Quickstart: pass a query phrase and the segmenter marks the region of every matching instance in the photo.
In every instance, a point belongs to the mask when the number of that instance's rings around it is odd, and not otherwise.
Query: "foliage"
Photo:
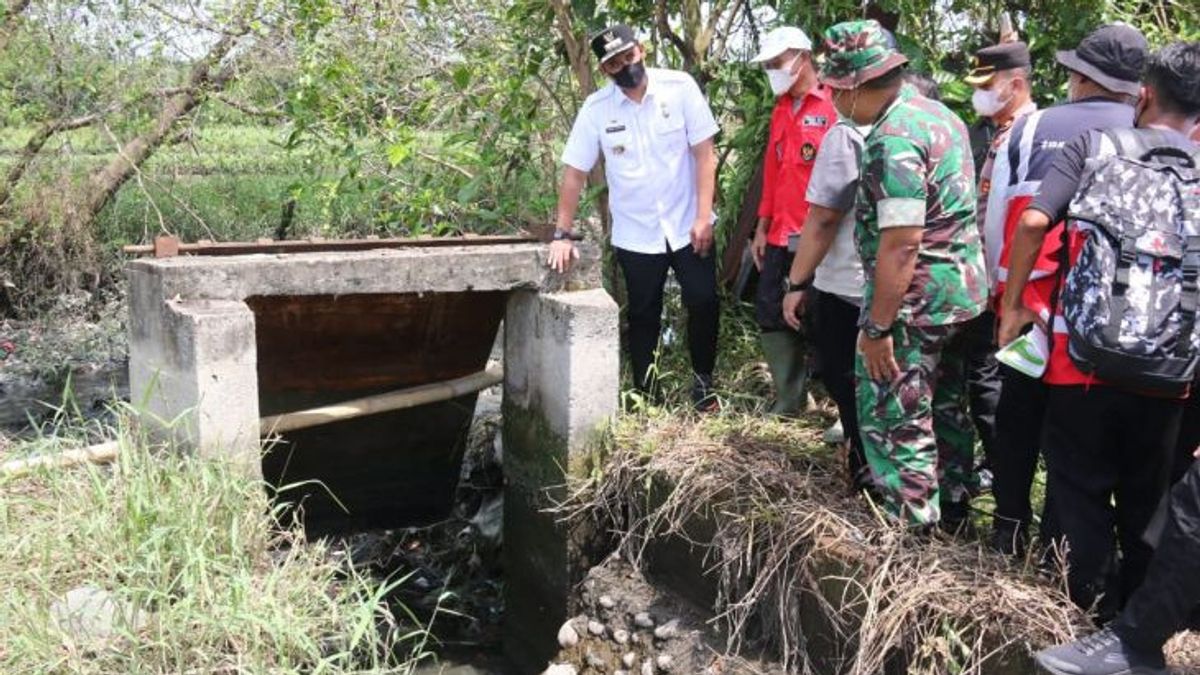
[[[86,425],[64,413],[50,436],[25,443],[7,455],[55,451],[99,437],[120,436],[122,453],[115,469],[91,467],[50,470],[28,477],[0,478],[0,568],[7,592],[0,600],[0,670],[7,673],[63,672],[109,674],[164,672],[256,672],[295,673],[406,672],[426,654],[427,634],[388,606],[384,596],[403,580],[380,583],[332,557],[325,543],[306,543],[298,532],[278,526],[261,485],[223,465],[154,446],[126,423],[116,430]],[[116,622],[117,635],[98,647],[78,643],[52,620],[52,604],[70,589],[86,585],[106,589],[137,612],[140,620]]]
[[[626,21],[639,31],[655,66],[686,68],[702,83],[721,121],[718,209],[722,234],[728,237],[761,154],[771,98],[760,70],[747,62],[764,30],[785,23],[803,26],[814,38],[835,21],[870,15],[893,28],[914,66],[941,82],[944,100],[970,122],[969,89],[960,79],[974,50],[994,39],[999,14],[1008,10],[1033,50],[1040,103],[1062,98],[1064,78],[1052,57],[1102,21],[1125,20],[1143,28],[1153,44],[1200,37],[1200,9],[1185,0],[984,0],[894,0],[803,3],[792,0],[552,0],[482,0],[392,0],[350,4],[331,0],[173,0],[160,3],[84,3],[44,0],[13,16],[0,9],[0,166],[6,173],[20,162],[25,142],[48,122],[76,121],[84,124],[52,134],[15,185],[11,204],[0,204],[0,245],[6,252],[0,277],[23,290],[5,293],[9,311],[35,306],[39,295],[113,279],[106,251],[167,231],[190,239],[484,233],[542,230],[553,218],[559,151],[582,99],[600,76],[582,39],[610,22]],[[229,80],[171,123],[171,132],[109,200],[85,200],[90,182],[132,140],[152,127],[164,104],[221,37],[243,30],[243,36],[218,64]],[[98,219],[78,221],[82,203],[102,207]],[[604,190],[589,189],[583,215],[594,209]],[[56,268],[87,272],[53,275]]]

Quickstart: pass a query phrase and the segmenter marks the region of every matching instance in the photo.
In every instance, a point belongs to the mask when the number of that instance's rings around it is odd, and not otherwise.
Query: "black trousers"
[[[1125,609],[1115,622],[1114,629],[1123,640],[1140,651],[1158,652],[1172,635],[1188,627],[1189,618],[1200,604],[1200,461],[1194,461],[1183,477],[1173,488],[1169,503],[1167,523],[1162,538],[1149,566],[1143,585],[1130,597]]]
[[[1182,412],[1182,401],[1148,397],[1105,386],[1050,386],[1048,390],[1043,442],[1048,468],[1048,490],[1054,497],[1055,520],[1067,549],[1068,589],[1073,600],[1082,607],[1091,607],[1102,593],[1106,594],[1101,619],[1119,609],[1144,580],[1153,550],[1142,538],[1166,490]],[[1107,569],[1118,547],[1121,556],[1118,588],[1106,588]]]
[[[1194,452],[1200,444],[1200,387],[1194,384],[1189,398],[1185,404],[1185,408],[1180,426],[1179,437],[1175,453],[1171,478],[1172,485],[1182,479],[1192,465]]]
[[[990,311],[985,312],[966,323],[963,336],[967,353],[967,371],[970,414],[983,448],[985,457],[990,466],[996,453],[997,411],[1001,395],[1002,382],[998,363],[994,357],[997,350],[996,337],[996,315]]]
[[[817,352],[820,363],[820,377],[827,391],[836,404],[845,435],[850,442],[849,465],[851,479],[856,478],[866,465],[858,423],[854,372],[860,308],[836,295],[813,289],[810,294],[808,311],[812,317],[812,343]]]
[[[682,292],[682,300],[688,315],[688,343],[692,366],[695,373],[710,376],[714,370],[719,326],[719,312],[714,253],[702,258],[689,245],[678,250],[660,254],[644,254],[616,248],[616,256],[623,272],[627,290],[628,344],[635,385],[646,390],[651,384],[647,377],[661,333],[664,290],[668,270],[673,270]]]
[[[1042,438],[1043,420],[1046,408],[1047,386],[1039,379],[1031,378],[1007,366],[999,365],[1002,386],[996,411],[996,428],[995,447],[988,457],[993,474],[993,497],[995,501],[995,524],[997,528],[1028,528],[1032,520],[1031,489],[1037,467]],[[1043,518],[1043,536],[1047,527],[1047,518]],[[1046,515],[1052,517],[1051,509],[1046,509]]]
[[[764,254],[762,269],[760,271],[755,294],[755,311],[756,321],[763,332],[791,330],[782,317],[782,303],[785,293],[783,284],[790,270],[794,254],[785,247],[768,245]]]

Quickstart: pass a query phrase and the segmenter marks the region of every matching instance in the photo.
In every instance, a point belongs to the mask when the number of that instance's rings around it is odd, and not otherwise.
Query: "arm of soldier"
[[[844,212],[810,203],[797,250],[792,262],[788,277],[790,283],[799,284],[812,279],[816,269],[827,255],[837,236]],[[795,329],[800,330],[800,320],[805,302],[806,291],[795,291],[785,294],[783,301],[783,318],[788,325]]]
[[[1023,211],[1014,232],[1005,291],[1001,303],[1001,318],[997,337],[998,345],[1002,347],[1016,339],[1028,324],[1041,320],[1036,313],[1024,306],[1022,296],[1044,242],[1046,234],[1052,225],[1065,217],[1070,201],[1078,189],[1085,160],[1089,152],[1086,133],[1067,144],[1047,174],[1030,206]]]
[[[861,173],[863,190],[874,204],[880,236],[873,280],[872,301],[867,318],[879,327],[891,327],[903,302],[903,298],[911,284],[924,231],[928,190],[926,182],[928,169],[925,150],[911,139],[898,136],[884,136],[871,142],[865,150]],[[858,347],[870,377],[878,381],[891,381],[900,373],[894,358],[893,341],[891,334],[874,340],[860,331]]]
[[[878,326],[889,326],[893,325],[906,293],[911,285],[925,226],[921,225],[894,225],[882,230],[875,268],[873,301],[868,311],[869,319]],[[899,368],[894,358],[893,340],[890,335],[877,340],[868,339],[865,334],[860,334],[859,344],[869,376],[878,381],[890,381],[899,375]]]
[[[556,222],[556,228],[571,233],[581,194],[589,173],[600,157],[600,139],[597,130],[587,115],[586,104],[575,119],[561,158],[564,168],[563,178],[559,186]],[[557,272],[563,273],[569,270],[572,261],[580,255],[571,240],[565,239],[550,244],[547,264]]]
[[[697,207],[696,217],[691,232],[691,242],[696,253],[702,257],[706,257],[712,248],[713,240],[712,211],[715,187],[715,175],[717,161],[712,138],[711,137],[693,146],[691,150],[695,159],[696,169]]]

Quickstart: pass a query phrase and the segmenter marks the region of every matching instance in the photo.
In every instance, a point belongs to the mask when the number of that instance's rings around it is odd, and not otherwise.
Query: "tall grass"
[[[87,467],[45,472],[21,479],[0,479],[0,625],[0,673],[290,673],[410,672],[423,653],[429,636],[407,617],[394,615],[385,599],[399,581],[382,584],[335,560],[323,544],[304,541],[296,530],[279,528],[261,484],[217,463],[205,461],[152,444],[127,423],[120,423],[121,461],[113,467]],[[75,639],[53,623],[50,606],[72,589],[85,584],[107,590],[144,619],[117,624],[118,635],[98,645]],[[5,459],[29,451],[44,451],[96,432],[74,427],[7,453]]]

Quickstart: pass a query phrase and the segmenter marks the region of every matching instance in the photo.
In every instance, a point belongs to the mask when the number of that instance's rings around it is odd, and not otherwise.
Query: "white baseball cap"
[[[756,63],[768,61],[790,49],[796,49],[806,51],[811,51],[812,43],[808,36],[799,28],[788,26],[784,26],[772,30],[764,36],[761,50],[751,61]]]

